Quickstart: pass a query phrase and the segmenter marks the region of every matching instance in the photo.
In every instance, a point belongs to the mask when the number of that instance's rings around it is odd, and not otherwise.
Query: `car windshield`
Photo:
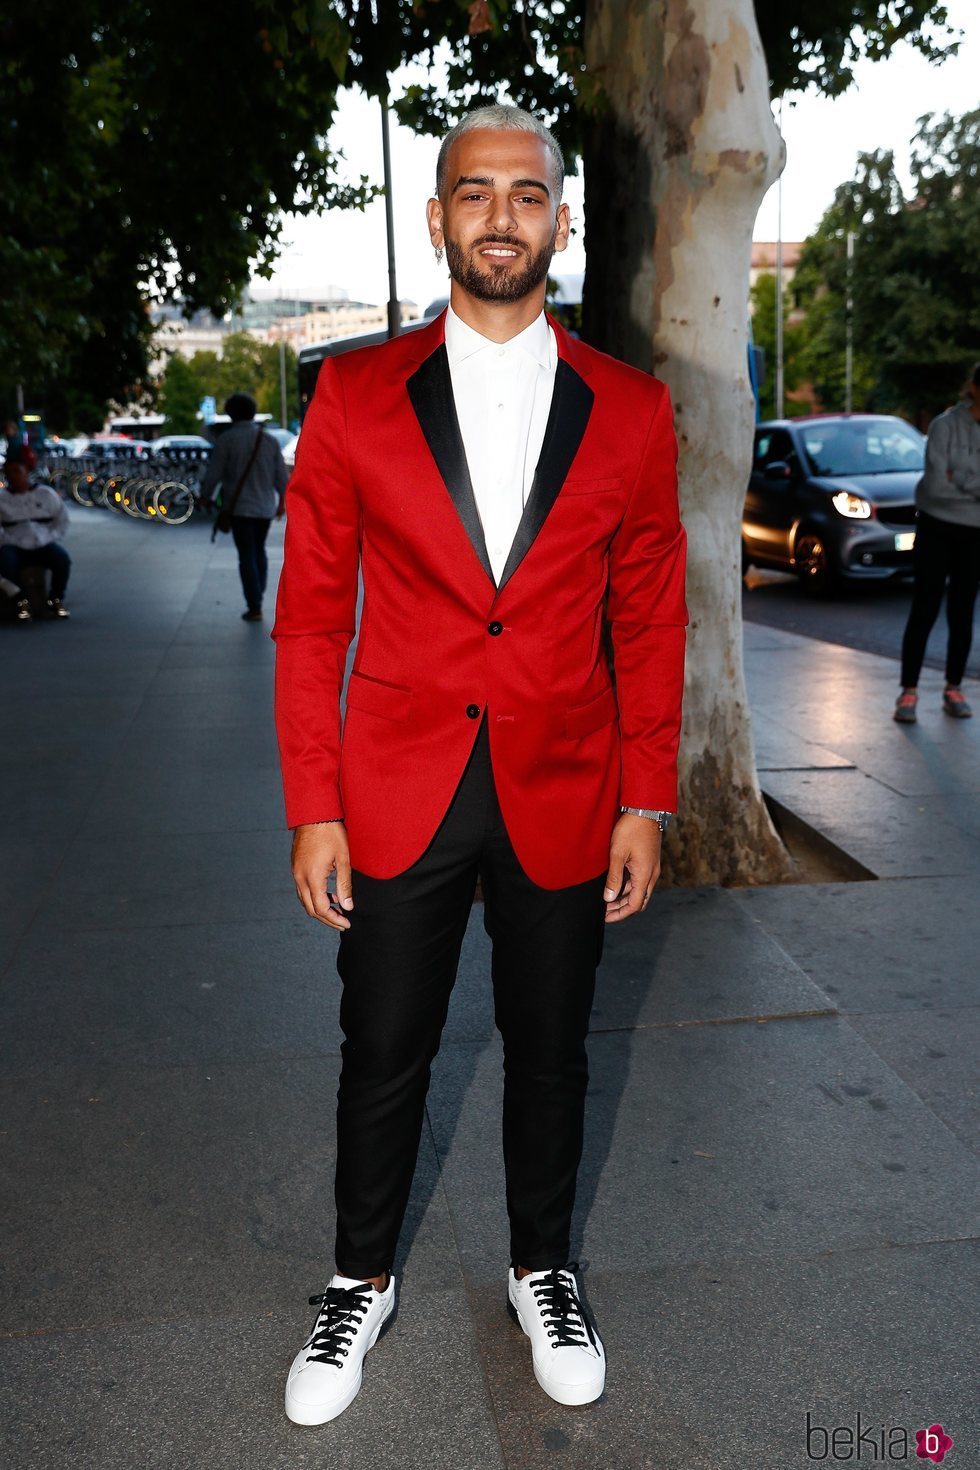
[[[826,476],[878,474],[903,471],[922,471],[924,463],[925,437],[900,419],[883,417],[854,420],[829,420],[801,427],[803,444],[817,474]]]

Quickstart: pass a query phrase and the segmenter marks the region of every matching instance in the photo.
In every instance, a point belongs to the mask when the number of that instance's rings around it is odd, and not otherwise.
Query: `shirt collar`
[[[497,343],[474,330],[457,315],[450,304],[447,308],[445,327],[445,344],[451,367],[457,365],[483,350],[502,347],[510,351],[517,349],[522,350],[540,366],[546,368],[550,366],[553,353],[554,337],[544,311],[522,331],[504,343]]]

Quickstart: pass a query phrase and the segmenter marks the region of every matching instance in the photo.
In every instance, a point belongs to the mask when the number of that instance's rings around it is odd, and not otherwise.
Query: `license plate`
[[[895,534],[895,547],[896,551],[909,551],[913,550],[915,542],[915,531],[909,531]]]

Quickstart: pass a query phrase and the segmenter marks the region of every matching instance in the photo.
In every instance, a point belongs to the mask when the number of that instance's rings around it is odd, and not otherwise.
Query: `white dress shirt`
[[[543,312],[525,329],[505,343],[493,342],[467,325],[448,307],[445,328],[445,340],[456,410],[474,494],[495,579],[498,585],[534,479],[550,410],[558,358],[556,338]]]

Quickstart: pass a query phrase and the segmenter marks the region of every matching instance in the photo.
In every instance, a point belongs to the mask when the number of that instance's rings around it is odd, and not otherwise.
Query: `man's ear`
[[[438,249],[444,245],[443,222],[443,214],[441,202],[437,198],[433,197],[427,201],[426,212],[430,238],[433,247]]]
[[[556,222],[554,242],[554,247],[556,252],[564,251],[567,247],[570,230],[570,211],[567,204],[561,203],[556,213]]]

